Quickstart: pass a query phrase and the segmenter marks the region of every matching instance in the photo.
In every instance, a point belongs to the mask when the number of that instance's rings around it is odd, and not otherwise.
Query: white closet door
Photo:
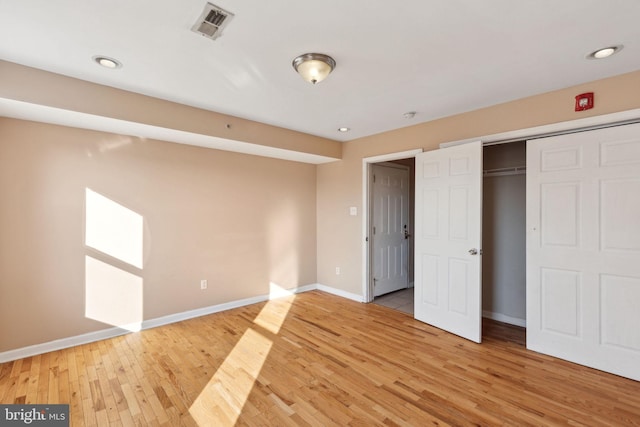
[[[527,154],[527,345],[529,349],[630,378],[640,380],[640,124],[630,125],[528,141]]]
[[[422,153],[416,156],[415,297],[415,318],[473,341],[481,342],[481,258],[480,254],[482,201],[482,146],[480,141]]]

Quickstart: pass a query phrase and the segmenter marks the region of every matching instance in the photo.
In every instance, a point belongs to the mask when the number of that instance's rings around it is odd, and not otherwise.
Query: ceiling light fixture
[[[303,79],[313,84],[320,82],[326,78],[333,70],[336,66],[335,60],[328,55],[316,53],[307,53],[297,57],[293,60],[292,65],[297,72],[301,75]]]
[[[604,48],[599,49],[587,55],[587,59],[603,59],[611,56],[620,51],[623,47],[621,44],[616,46],[611,46]]]
[[[113,69],[121,68],[122,67],[122,63],[115,59],[104,56],[94,56],[93,59],[95,62],[103,67]]]
[[[338,128],[339,133],[340,132],[344,132],[342,133],[350,131],[350,128],[346,127],[342,127]]]

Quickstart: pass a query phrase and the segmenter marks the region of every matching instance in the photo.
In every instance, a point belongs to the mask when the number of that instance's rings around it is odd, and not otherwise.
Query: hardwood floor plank
[[[69,403],[72,426],[201,426],[205,425],[276,426],[428,426],[514,425],[525,426],[585,425],[640,426],[640,383],[529,351],[524,346],[525,330],[485,319],[481,346],[414,320],[405,314],[381,306],[361,304],[313,290],[287,299],[248,306],[86,345],[0,364],[0,403]]]
[[[97,413],[93,407],[91,399],[87,398],[88,399],[83,399],[82,403],[83,421],[83,425],[89,426],[93,426],[97,425]]]
[[[46,353],[41,356],[39,366],[38,378],[37,391],[37,398],[36,398],[38,402],[48,402],[49,368],[49,362],[52,353]]]
[[[72,425],[82,425],[82,421],[84,417],[83,410],[83,405],[82,396],[78,379],[77,378],[69,380],[69,402],[61,401],[61,403],[67,403],[70,405],[69,410],[70,414],[69,414]],[[36,402],[29,402],[32,403],[38,403]]]
[[[21,372],[19,376],[16,381],[15,396],[15,401],[22,400],[22,402],[26,402],[26,397],[30,379],[30,372]]]

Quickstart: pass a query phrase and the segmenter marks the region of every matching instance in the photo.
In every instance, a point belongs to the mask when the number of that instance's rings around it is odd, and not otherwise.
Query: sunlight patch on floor
[[[233,425],[237,420],[258,376],[272,345],[272,341],[252,329],[247,329],[234,348],[189,409],[190,414],[197,423],[202,426],[214,425],[219,426]]]
[[[270,283],[270,292],[269,297],[270,301],[261,311],[254,321],[254,323],[266,329],[274,334],[278,333],[289,311],[295,297],[291,291],[285,289],[274,283]]]
[[[191,416],[201,426],[231,426],[235,424],[242,411],[273,345],[273,341],[253,328],[248,328],[189,409]],[[291,292],[271,283],[270,301],[268,301],[253,322],[258,326],[274,334],[278,333],[287,316],[295,297]]]

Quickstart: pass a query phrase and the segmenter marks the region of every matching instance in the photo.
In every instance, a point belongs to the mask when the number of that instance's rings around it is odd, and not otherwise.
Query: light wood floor
[[[196,425],[205,426],[234,425],[355,425],[405,425],[416,426],[439,425],[524,426],[528,425],[617,426],[640,425],[640,383],[527,351],[524,347],[524,333],[522,329],[487,321],[483,344],[477,345],[411,319],[409,315],[382,306],[361,304],[316,291],[290,298],[250,306],[61,351],[36,356],[0,365],[0,403],[69,403],[72,425]]]

